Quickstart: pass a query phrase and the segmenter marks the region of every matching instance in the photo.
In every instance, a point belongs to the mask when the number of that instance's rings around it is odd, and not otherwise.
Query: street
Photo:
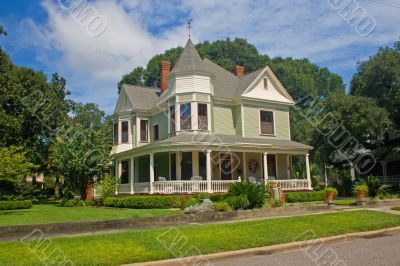
[[[244,265],[248,266],[265,265],[328,265],[334,266],[351,265],[400,265],[400,233],[376,236],[368,238],[358,238],[348,241],[324,244],[316,243],[311,247],[289,251],[266,255],[261,255],[238,258],[234,258],[213,262],[214,266],[240,266]]]

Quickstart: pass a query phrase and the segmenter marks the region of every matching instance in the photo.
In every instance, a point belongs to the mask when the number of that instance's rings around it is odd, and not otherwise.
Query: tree
[[[138,67],[134,69],[129,73],[125,75],[124,74],[122,78],[118,83],[118,91],[120,92],[121,89],[123,84],[129,84],[140,85],[144,85],[144,77],[145,71],[143,67]]]
[[[81,104],[83,103],[75,103],[74,107],[73,108],[73,116],[74,114],[73,120],[77,123],[83,126],[84,128],[89,129],[97,130],[101,128],[104,124],[106,120],[106,115],[104,111],[100,110],[99,106],[97,104],[91,103]]]
[[[389,113],[394,126],[400,129],[400,40],[394,44],[393,48],[386,47],[380,48],[378,52],[367,60],[358,63],[357,72],[352,76],[350,93],[353,95],[358,95],[371,97],[377,100],[379,106],[384,107]]]
[[[86,188],[101,179],[103,169],[109,159],[109,154],[111,147],[108,132],[104,130],[95,130],[73,123],[65,131],[60,133],[57,137],[52,140],[51,151],[51,158],[58,172],[64,177],[65,183],[69,188],[79,193],[84,199],[86,196]]]
[[[7,32],[3,26],[1,24],[0,26],[0,35],[8,36],[7,35],[8,33]]]
[[[25,177],[33,172],[36,168],[35,164],[30,163],[26,157],[26,151],[21,147],[11,146],[7,148],[0,148],[0,181],[11,183],[15,187],[23,183]]]

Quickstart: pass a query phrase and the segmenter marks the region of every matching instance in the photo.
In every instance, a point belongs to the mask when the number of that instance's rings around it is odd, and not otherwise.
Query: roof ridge
[[[121,85],[123,86],[121,87],[128,86],[141,88],[150,89],[156,89],[160,90],[161,89],[157,87],[153,87],[141,85],[136,85],[125,83]]]

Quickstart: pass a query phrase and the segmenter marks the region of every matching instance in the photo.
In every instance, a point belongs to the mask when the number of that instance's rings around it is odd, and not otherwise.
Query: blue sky
[[[0,24],[5,26],[9,34],[6,38],[0,37],[0,43],[16,64],[33,68],[49,74],[57,72],[66,78],[74,100],[84,102],[95,102],[108,112],[112,114],[117,99],[116,84],[123,74],[127,73],[137,66],[144,65],[154,55],[170,48],[185,44],[187,37],[186,20],[193,18],[192,40],[197,42],[239,37],[244,38],[257,47],[259,51],[272,57],[276,56],[300,58],[309,58],[313,63],[327,67],[332,71],[342,76],[345,82],[349,83],[358,61],[366,59],[377,51],[379,47],[392,45],[400,37],[400,2],[396,0],[292,0],[274,1],[270,0],[254,1],[239,0],[225,1],[200,0],[194,1],[175,0],[171,1],[109,0],[46,0],[42,1],[26,0],[2,2],[0,12]],[[356,11],[357,16],[352,19],[347,11]],[[89,12],[87,17],[83,16],[85,11]]]

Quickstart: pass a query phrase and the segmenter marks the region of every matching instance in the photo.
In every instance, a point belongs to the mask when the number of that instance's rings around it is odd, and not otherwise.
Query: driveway
[[[392,233],[394,234],[376,236],[372,238],[358,238],[348,241],[324,244],[318,243],[310,247],[304,247],[304,250],[300,249],[284,252],[267,255],[262,255],[228,259],[221,261],[211,262],[215,266],[234,266],[279,265],[330,265],[334,266],[355,265],[400,265],[400,233]]]

